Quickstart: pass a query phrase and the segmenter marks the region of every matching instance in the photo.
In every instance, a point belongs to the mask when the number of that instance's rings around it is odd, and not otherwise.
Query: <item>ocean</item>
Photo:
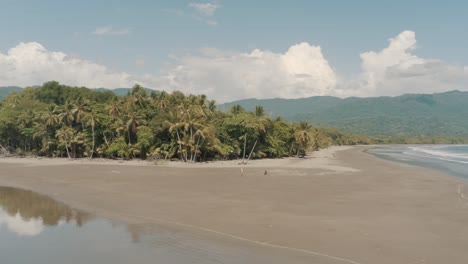
[[[368,152],[382,158],[390,160],[424,167],[439,170],[461,178],[468,179],[468,145],[397,145],[395,146],[379,146],[368,150]]]

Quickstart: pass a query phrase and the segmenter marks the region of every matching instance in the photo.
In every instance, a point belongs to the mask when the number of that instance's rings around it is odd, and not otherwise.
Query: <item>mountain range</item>
[[[9,94],[13,92],[19,92],[23,89],[21,87],[13,86],[7,86],[5,87],[0,87],[0,101]]]
[[[308,121],[317,126],[336,128],[349,133],[371,135],[441,137],[468,136],[468,92],[450,91],[450,92],[430,94],[409,94],[393,97],[376,97],[360,98],[354,97],[342,99],[337,97],[321,96],[297,99],[266,99],[262,100],[250,99],[236,101],[220,105],[219,108],[227,110],[234,105],[238,104],[250,111],[254,110],[256,105],[262,105],[269,115],[275,117],[280,116],[289,121],[294,122],[303,120]]]

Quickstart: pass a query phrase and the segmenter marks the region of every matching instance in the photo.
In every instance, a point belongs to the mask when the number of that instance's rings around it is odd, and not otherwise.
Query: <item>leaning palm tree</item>
[[[181,154],[182,152],[182,146],[181,133],[179,132],[181,127],[184,125],[180,122],[181,120],[180,114],[177,112],[169,112],[167,116],[165,121],[163,123],[164,126],[168,129],[169,133],[173,135],[174,130],[176,132],[178,149],[177,152]]]
[[[65,145],[65,147],[67,154],[68,158],[72,159],[71,158],[69,148],[69,144],[72,140],[74,137],[74,132],[72,128],[65,126],[63,126],[63,127],[56,131],[55,137],[59,140],[59,143],[61,143]]]
[[[243,161],[244,164],[248,164],[247,163],[250,159],[253,153],[258,142],[259,137],[264,134],[266,133],[266,129],[268,125],[269,121],[265,113],[263,106],[256,106],[256,108],[253,116],[253,118],[251,114],[248,115],[249,117],[245,119],[245,121],[244,125],[247,131],[252,131],[255,141],[253,146],[246,160]],[[244,158],[245,156],[245,144],[244,146]],[[247,133],[246,131],[245,137],[245,140],[247,137]]]

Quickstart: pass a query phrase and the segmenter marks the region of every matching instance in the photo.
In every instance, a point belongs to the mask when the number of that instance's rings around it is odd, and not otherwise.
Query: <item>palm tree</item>
[[[134,85],[130,93],[126,98],[126,100],[127,108],[133,110],[144,108],[146,104],[147,94],[146,90],[141,86],[141,85],[138,84]]]
[[[114,121],[110,126],[113,131],[114,131],[118,138],[119,137],[120,137],[125,130],[126,132],[127,128],[126,124],[122,119],[118,118],[116,118],[112,121]]]
[[[265,111],[263,106],[259,105],[257,105],[255,109],[255,116],[258,117],[264,117],[265,115]]]
[[[305,151],[306,151],[308,146],[312,139],[312,127],[309,123],[305,121],[301,121],[296,127],[295,136],[295,140],[298,146],[297,151],[297,157],[299,157],[299,154],[300,150]]]
[[[249,118],[245,119],[245,127],[250,130],[254,132],[253,133],[255,140],[254,144],[247,158],[248,159],[244,161],[245,165],[250,159],[253,153],[258,142],[259,136],[262,134],[266,133],[266,128],[268,124],[269,120],[266,116],[263,106],[256,106],[256,107],[253,118]],[[247,137],[247,132],[245,135],[246,139]],[[244,158],[245,156],[245,148],[244,150]]]
[[[49,134],[47,130],[47,127],[42,124],[38,122],[34,122],[33,125],[33,134],[32,136],[33,140],[40,140],[42,143],[43,148],[48,145],[47,144],[49,138]]]
[[[154,100],[153,100],[155,104],[156,108],[157,109],[161,111],[166,108],[169,104],[169,94],[166,92],[164,91],[159,94],[160,95],[155,96]]]
[[[181,136],[179,132],[180,127],[183,126],[179,121],[180,121],[180,115],[177,113],[179,112],[169,112],[166,119],[163,124],[168,128],[169,133],[173,133],[175,130],[177,138],[177,143],[179,147],[178,152],[182,154],[182,145]]]
[[[136,134],[137,130],[137,127],[141,125],[146,125],[146,121],[145,119],[146,117],[142,114],[137,112],[128,113],[126,117],[128,118],[126,124],[128,134],[129,144],[131,144],[131,135]]]
[[[74,104],[68,101],[66,101],[64,107],[63,105],[63,110],[62,114],[65,119],[70,127],[72,126],[72,123],[75,119],[75,115],[74,117],[75,110],[74,112],[75,107]]]
[[[217,107],[216,102],[215,100],[210,100],[208,104],[208,109],[212,112],[214,112],[215,111]]]
[[[200,146],[203,140],[208,139],[206,138],[210,139],[214,137],[214,127],[211,125],[208,125],[204,126],[199,126],[195,133],[195,137],[197,142],[195,148],[195,149],[191,158],[191,159],[194,163],[196,160],[197,155],[200,148]]]
[[[80,100],[80,101],[76,103],[74,110],[75,116],[75,120],[80,123],[81,123],[82,129],[84,129],[84,119],[86,115],[89,110],[88,108],[89,106],[89,101],[87,100]]]
[[[61,123],[62,121],[62,116],[59,114],[57,112],[56,106],[52,105],[49,105],[46,112],[42,115],[42,119],[45,120],[45,126],[48,127],[53,127]]]
[[[121,113],[120,108],[120,101],[118,99],[114,99],[110,104],[108,107],[109,111],[108,114],[114,117],[118,117],[120,114]]]
[[[89,158],[92,159],[95,147],[95,130],[96,120],[93,113],[89,113],[87,116],[87,125],[91,127],[92,133],[92,146],[90,156]]]
[[[241,105],[237,104],[233,106],[232,106],[230,110],[231,113],[235,116],[236,116],[241,113],[245,111],[244,109]]]
[[[72,159],[71,158],[69,148],[69,142],[73,139],[74,135],[74,132],[72,128],[65,126],[60,129],[56,131],[56,135],[55,136],[59,141],[60,142],[64,144],[65,146],[68,158]]]

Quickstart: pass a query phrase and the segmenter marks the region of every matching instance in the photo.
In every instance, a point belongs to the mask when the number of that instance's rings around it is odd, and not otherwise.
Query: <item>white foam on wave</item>
[[[413,147],[409,147],[412,151],[425,153],[435,157],[436,158],[449,158],[462,159],[460,160],[455,160],[463,162],[466,161],[468,162],[468,153],[457,153],[446,150],[448,146],[443,145],[445,146],[429,146],[421,147],[423,146]]]
[[[438,159],[446,161],[456,162],[459,163],[468,164],[468,161],[463,161],[450,159],[442,158],[438,158]]]

